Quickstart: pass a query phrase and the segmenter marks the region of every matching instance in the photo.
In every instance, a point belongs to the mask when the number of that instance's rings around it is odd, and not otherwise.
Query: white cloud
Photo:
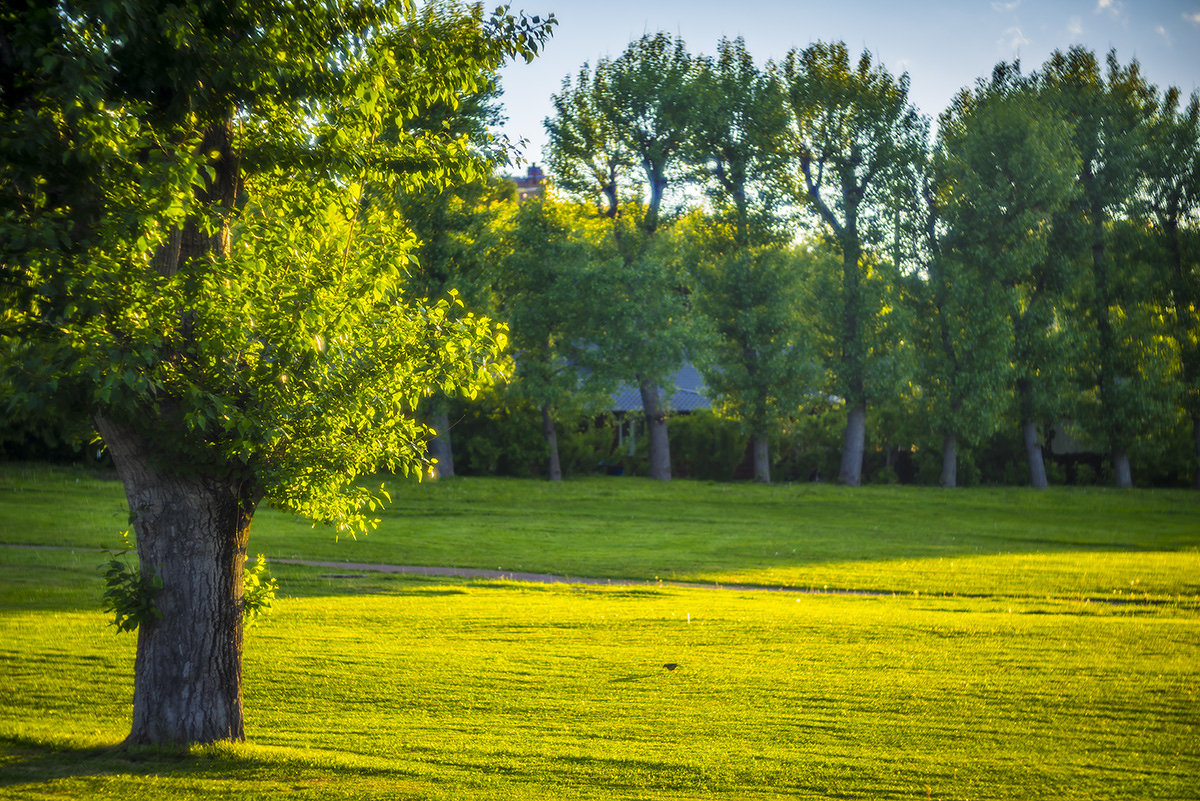
[[[1072,16],[1069,20],[1067,30],[1068,34],[1073,37],[1077,37],[1082,36],[1083,30],[1082,19],[1078,16]]]
[[[1023,34],[1020,28],[1014,26],[1005,30],[1003,35],[998,43],[1002,49],[1014,51],[1019,51],[1021,47],[1031,43]]]
[[[998,12],[1007,12],[1015,10],[1021,4],[1022,0],[995,0],[991,3],[991,7]]]
[[[1095,10],[1095,14],[1101,14],[1107,12],[1111,14],[1115,17],[1120,17],[1123,10],[1123,3],[1118,0],[1097,0],[1097,4]]]
[[[1200,11],[1192,12],[1191,13],[1185,12],[1182,15],[1184,20],[1190,22],[1194,25],[1200,25]]]
[[[1164,26],[1159,25],[1155,27],[1155,32],[1162,37],[1167,45],[1170,46],[1172,45],[1172,40],[1170,36]]]

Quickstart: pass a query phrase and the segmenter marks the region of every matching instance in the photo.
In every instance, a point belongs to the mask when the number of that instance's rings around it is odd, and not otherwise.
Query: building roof
[[[688,362],[679,368],[671,379],[663,386],[664,404],[670,411],[693,411],[710,409],[712,405],[707,395],[707,389],[699,372],[692,363]],[[642,410],[643,406],[639,389],[636,385],[626,383],[619,386],[612,396],[612,411],[619,413]]]

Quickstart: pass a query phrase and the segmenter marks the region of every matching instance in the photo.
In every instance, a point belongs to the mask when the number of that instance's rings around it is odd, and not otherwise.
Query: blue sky
[[[1080,43],[1102,55],[1115,47],[1122,64],[1137,57],[1148,80],[1159,86],[1177,85],[1187,94],[1200,88],[1200,0],[892,0],[790,0],[607,0],[601,3],[572,0],[511,0],[512,6],[532,14],[553,11],[560,22],[543,55],[530,65],[515,64],[503,71],[504,105],[510,122],[502,130],[514,139],[529,139],[525,160],[540,163],[544,135],[542,121],[551,111],[549,96],[559,90],[563,77],[577,73],[583,62],[619,55],[631,39],[660,29],[683,37],[693,53],[714,53],[718,38],[742,36],[759,63],[784,57],[789,50],[819,40],[844,40],[855,54],[867,48],[893,73],[910,73],[912,101],[927,115],[935,118],[958,90],[989,74],[996,62],[1020,57],[1026,71],[1040,66],[1052,51]]]

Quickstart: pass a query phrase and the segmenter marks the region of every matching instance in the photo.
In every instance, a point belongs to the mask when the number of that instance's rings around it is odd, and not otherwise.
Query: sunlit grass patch
[[[256,517],[250,550],[333,561],[447,564],[643,580],[638,586],[545,585],[405,576],[353,569],[271,564],[282,585],[274,612],[246,632],[245,691],[248,742],[185,750],[116,748],[129,727],[135,637],[117,635],[99,610],[101,546],[125,524],[120,485],[67,470],[0,469],[0,539],[8,543],[51,542],[67,551],[0,547],[0,799],[442,798],[1195,798],[1200,784],[1200,536],[1197,498],[1189,493],[987,489],[950,493],[910,488],[789,487],[592,480],[562,484],[477,479],[396,488],[397,501],[376,534],[351,542],[269,511]],[[864,595],[678,588],[654,579],[868,592]]]
[[[1187,797],[1200,768],[1195,664],[1200,663],[1200,625],[1194,615],[1075,601],[820,596],[647,587],[611,588],[394,580],[382,595],[290,597],[248,634],[246,660],[248,745],[98,772],[58,767],[62,792],[182,797],[262,797],[285,792],[305,798],[818,797],[842,794],[860,797],[960,797],[1022,798],[1049,793],[1067,798]],[[6,782],[19,773],[21,744],[53,742],[60,731],[81,732],[84,744],[119,740],[127,723],[131,641],[108,634],[96,613],[9,612],[0,628],[14,693],[0,710],[0,732],[9,737]],[[81,763],[106,766],[113,756],[82,754]],[[29,785],[0,785],[20,798]]]

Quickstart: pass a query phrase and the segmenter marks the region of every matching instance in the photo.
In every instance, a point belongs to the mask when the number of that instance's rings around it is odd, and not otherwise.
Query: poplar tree
[[[575,80],[565,79],[561,92],[553,98],[556,115],[546,120],[551,167],[560,187],[596,199],[598,210],[610,220],[621,251],[623,292],[616,298],[624,304],[613,316],[615,345],[610,355],[611,367],[637,382],[648,429],[650,476],[663,481],[671,478],[668,432],[660,387],[685,359],[687,336],[682,324],[687,303],[675,276],[656,252],[655,239],[661,223],[664,201],[672,184],[682,179],[684,146],[687,141],[694,63],[683,42],[661,32],[634,40],[617,59],[601,59],[593,69],[585,65]]]
[[[913,174],[913,166],[921,157],[928,126],[908,100],[908,75],[894,76],[865,53],[852,65],[845,43],[815,43],[804,50],[793,50],[774,70],[785,86],[790,122],[790,153],[797,198],[808,206],[836,243],[842,255],[842,278],[837,299],[838,337],[837,393],[845,400],[847,415],[839,481],[852,487],[861,484],[867,408],[875,392],[869,318],[881,315],[880,294],[864,291],[873,261],[868,244],[881,239],[889,223],[885,210],[891,194]]]

